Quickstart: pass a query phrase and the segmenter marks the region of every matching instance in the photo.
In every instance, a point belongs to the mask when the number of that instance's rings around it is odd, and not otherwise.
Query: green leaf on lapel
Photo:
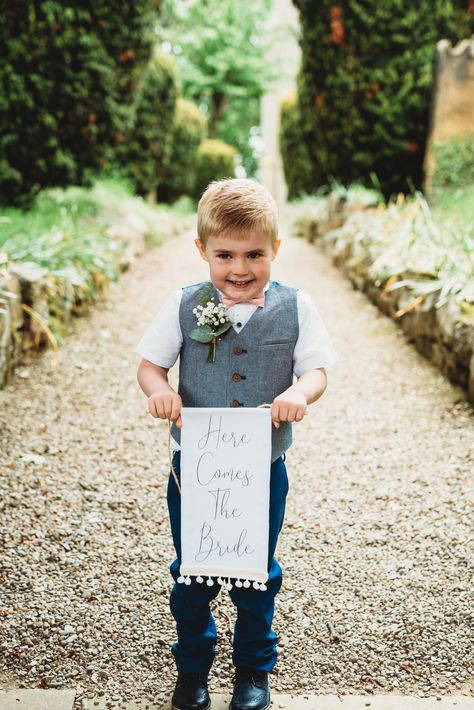
[[[193,330],[189,333],[189,337],[197,341],[202,343],[206,343],[211,342],[215,334],[208,325],[204,325]]]

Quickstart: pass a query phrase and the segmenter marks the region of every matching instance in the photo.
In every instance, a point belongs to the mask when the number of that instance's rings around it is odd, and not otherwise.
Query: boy
[[[201,256],[209,265],[210,281],[186,287],[173,293],[155,318],[135,349],[142,357],[137,376],[139,384],[148,398],[148,408],[152,416],[173,421],[173,465],[178,477],[180,472],[180,450],[181,407],[255,407],[262,403],[271,403],[272,433],[272,459],[270,481],[270,516],[267,591],[233,587],[229,593],[237,609],[232,659],[236,669],[230,710],[264,710],[270,703],[268,673],[275,666],[277,637],[271,628],[275,597],[282,584],[282,570],[273,555],[283,521],[288,484],[284,453],[291,443],[291,422],[302,421],[308,405],[320,398],[327,386],[325,367],[338,359],[323,323],[310,298],[299,290],[269,280],[272,262],[279,249],[276,203],[265,188],[250,179],[226,179],[209,184],[198,205],[198,238],[195,242]],[[167,495],[172,533],[177,556],[170,569],[175,582],[170,596],[170,607],[176,621],[178,641],[172,647],[178,669],[178,677],[172,699],[173,710],[205,710],[211,706],[206,681],[215,655],[216,629],[208,603],[219,593],[220,586],[176,584],[180,562],[180,501],[178,488],[170,475]],[[195,310],[204,287],[210,289],[216,304],[222,301],[227,307],[233,326],[217,341],[215,363],[205,361],[209,346],[191,339],[188,334],[197,326]],[[179,388],[177,394],[168,383],[167,372],[180,356]],[[293,372],[298,378],[293,385]]]

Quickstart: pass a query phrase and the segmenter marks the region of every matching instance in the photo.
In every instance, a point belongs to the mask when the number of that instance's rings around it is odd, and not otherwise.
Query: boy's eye
[[[225,259],[230,258],[230,254],[229,254],[223,253],[225,254],[218,254],[217,257],[221,259]]]
[[[259,252],[253,252],[249,254],[249,258],[254,259],[258,258],[263,255]]]

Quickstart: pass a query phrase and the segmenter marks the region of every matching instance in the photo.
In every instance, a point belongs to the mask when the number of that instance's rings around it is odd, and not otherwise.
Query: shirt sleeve
[[[134,349],[140,355],[154,364],[166,368],[170,368],[175,364],[180,352],[183,340],[179,319],[179,309],[183,289],[179,289],[171,294],[160,309]]]
[[[327,330],[317,308],[310,296],[304,292],[298,289],[297,298],[299,329],[299,335],[295,346],[293,360],[293,367],[295,375],[299,377],[307,371],[311,369],[326,367],[338,362],[340,358],[333,345]]]

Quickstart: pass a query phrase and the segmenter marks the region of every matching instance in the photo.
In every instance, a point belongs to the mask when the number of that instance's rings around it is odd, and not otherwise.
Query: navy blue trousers
[[[278,537],[284,518],[286,497],[288,492],[288,480],[284,458],[280,457],[271,464],[270,493],[268,577],[267,591],[233,587],[229,594],[238,612],[234,629],[232,662],[236,666],[272,671],[277,659],[277,636],[272,629],[275,597],[282,584],[282,570],[274,555]],[[217,636],[216,627],[210,608],[210,602],[219,594],[220,586],[216,583],[211,587],[196,582],[193,577],[190,585],[177,584],[181,555],[181,507],[179,491],[171,473],[168,482],[167,497],[171,528],[177,558],[169,568],[175,581],[170,596],[170,606],[176,625],[178,640],[171,647],[178,671],[208,673],[215,657]],[[180,478],[180,451],[173,454],[173,467]]]

